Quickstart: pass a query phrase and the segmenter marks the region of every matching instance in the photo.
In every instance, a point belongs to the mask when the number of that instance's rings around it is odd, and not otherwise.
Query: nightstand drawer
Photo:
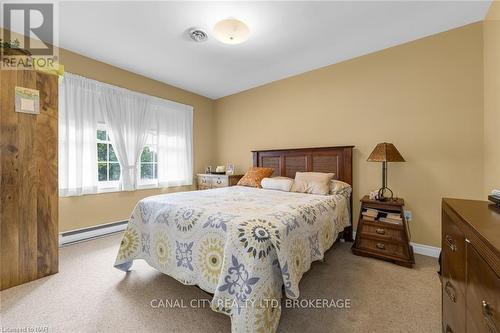
[[[364,234],[376,236],[384,238],[389,240],[391,239],[396,240],[403,241],[401,229],[397,227],[390,227],[385,224],[379,222],[375,222],[365,221],[361,232]]]
[[[398,243],[379,240],[372,239],[361,237],[359,240],[359,248],[395,257],[406,257],[407,255],[405,252],[403,244]]]
[[[214,176],[212,179],[212,187],[216,188],[217,187],[225,187],[229,186],[228,177],[226,176]]]

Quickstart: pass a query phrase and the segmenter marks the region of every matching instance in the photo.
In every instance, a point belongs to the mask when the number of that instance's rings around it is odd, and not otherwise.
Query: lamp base
[[[393,191],[387,187],[383,187],[379,189],[378,194],[377,200],[380,201],[384,202],[393,200]],[[390,193],[390,197],[388,196]]]

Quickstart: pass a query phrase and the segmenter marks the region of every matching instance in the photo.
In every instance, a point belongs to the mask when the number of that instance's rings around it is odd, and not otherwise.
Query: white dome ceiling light
[[[225,19],[216,23],[213,30],[215,35],[216,39],[223,43],[228,44],[239,44],[245,41],[249,38],[250,31],[247,25],[243,22],[236,19]]]

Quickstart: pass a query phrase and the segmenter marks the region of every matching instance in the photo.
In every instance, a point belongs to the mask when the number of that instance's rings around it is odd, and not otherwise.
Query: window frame
[[[104,123],[98,122],[96,130],[96,148],[99,143],[108,145],[107,154],[107,158],[106,162],[99,161],[99,155],[98,148],[96,153],[97,155],[97,174],[98,192],[110,192],[119,191],[120,187],[120,179],[116,180],[109,180],[109,167],[110,163],[117,163],[120,167],[120,172],[122,167],[119,161],[109,161],[109,155],[110,151],[109,146],[112,146],[112,143],[109,137],[109,131],[110,131]],[[106,163],[108,167],[107,170],[107,178],[108,180],[104,181],[99,180],[99,163]],[[107,136],[106,140],[99,139],[97,135],[99,131],[105,131]],[[120,176],[121,179],[121,173]]]
[[[140,188],[155,188],[159,187],[158,176],[158,142],[157,131],[153,130],[148,130],[148,136],[147,141],[142,150],[140,158],[139,158],[137,174],[137,186]],[[156,170],[156,178],[152,178],[148,179],[146,178],[142,178],[142,164],[149,164],[153,165],[153,176]],[[153,155],[153,162],[142,162],[142,155],[146,147],[152,147]]]

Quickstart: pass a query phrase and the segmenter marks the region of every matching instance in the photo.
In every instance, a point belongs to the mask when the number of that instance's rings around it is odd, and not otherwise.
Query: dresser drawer
[[[199,176],[201,175],[197,176],[197,185],[198,189],[202,190],[203,189],[210,189],[212,186],[212,177],[208,176]]]
[[[386,255],[400,258],[401,257],[405,257],[409,255],[405,251],[403,244],[398,243],[372,239],[361,237],[359,241],[358,247],[361,249],[365,249],[371,251],[372,251]]]
[[[466,268],[465,261],[466,263],[465,235],[451,219],[446,213],[443,213],[442,236],[442,269],[443,275],[453,281],[454,285],[459,288],[462,293],[465,294],[465,272]]]
[[[225,187],[229,186],[228,177],[226,176],[213,176],[211,180],[212,183],[211,184],[213,188],[221,187]]]
[[[404,241],[401,228],[390,226],[386,224],[382,224],[378,222],[365,221],[362,229],[362,233],[368,235],[376,236],[390,240],[392,239],[397,240]]]
[[[443,327],[443,333],[461,333],[465,332],[465,298],[461,292],[454,283],[454,282],[444,276],[442,280],[442,285]]]
[[[467,280],[468,282],[466,295],[467,299],[467,311],[468,315],[467,326],[467,332],[500,332],[500,279],[486,262],[480,256],[471,244],[467,244]]]

